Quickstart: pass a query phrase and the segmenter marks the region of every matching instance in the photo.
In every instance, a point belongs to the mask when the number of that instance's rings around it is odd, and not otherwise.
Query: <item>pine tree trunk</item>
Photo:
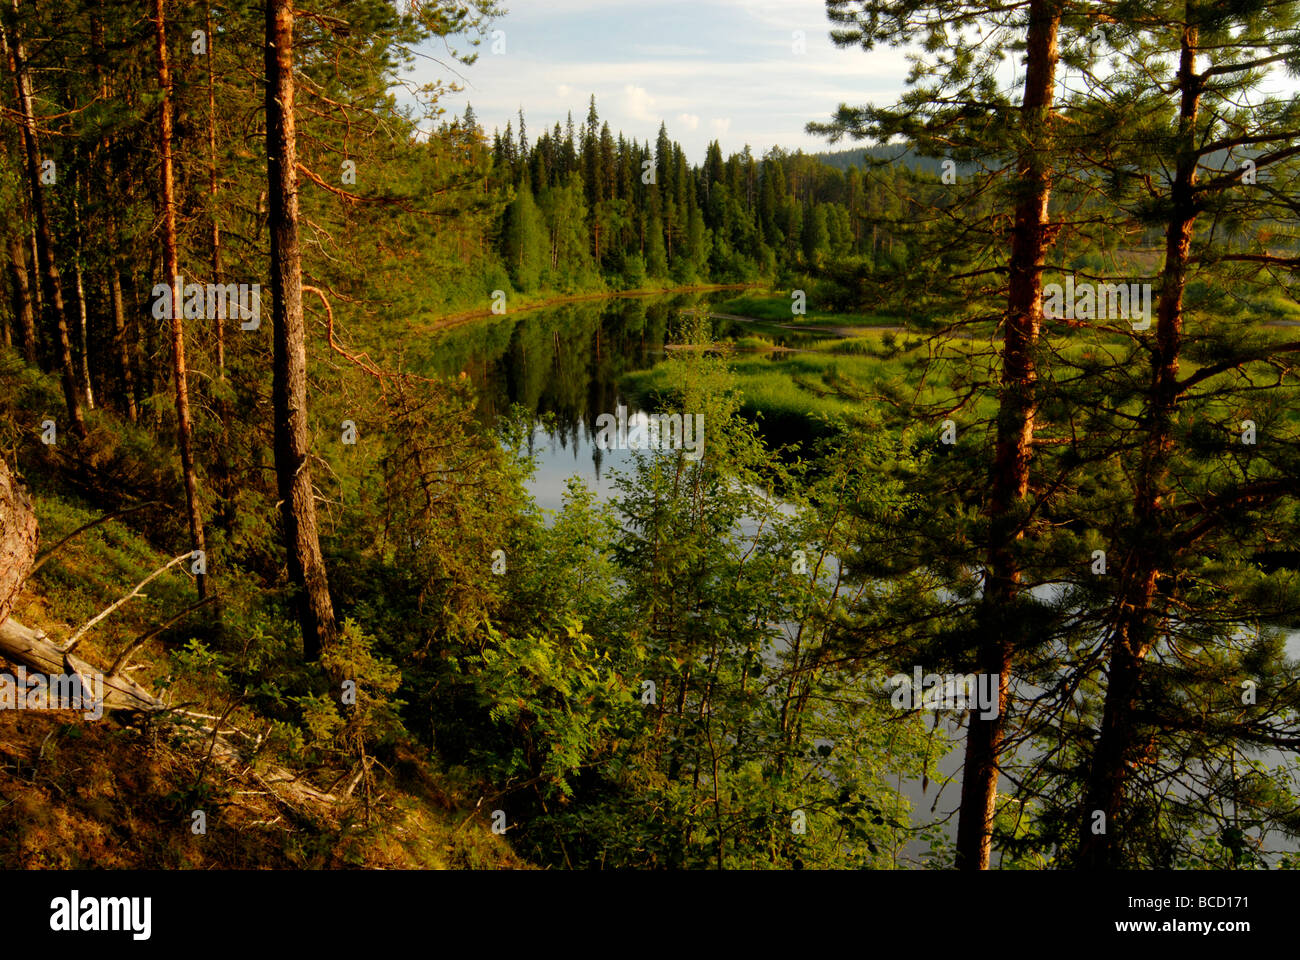
[[[32,278],[32,287],[37,316],[44,318],[44,302],[42,284],[40,274],[40,261],[37,242],[34,212],[30,211],[31,215],[28,220],[32,223],[27,239],[30,250],[30,258]],[[27,198],[28,203],[30,207],[30,193]]]
[[[979,672],[999,675],[999,707],[996,717],[984,719],[972,711],[969,716],[956,854],[961,869],[987,869],[990,861],[992,827],[996,804],[999,760],[1006,722],[1009,674],[1022,629],[1014,609],[1019,601],[1021,572],[1013,547],[1023,533],[1021,515],[1027,491],[1036,406],[1036,375],[1034,353],[1042,319],[1042,270],[1049,241],[1048,210],[1051,182],[1041,151],[1053,102],[1060,14],[1055,2],[1036,0],[1030,4],[1026,50],[1027,66],[1022,110],[1027,145],[1018,160],[1017,174],[1023,191],[1016,205],[1009,269],[1008,306],[1004,330],[1002,386],[989,504],[990,528],[980,620]]]
[[[80,214],[80,205],[76,197],[80,185],[79,176],[75,174],[73,203],[75,227],[74,262],[74,274],[78,308],[82,388],[86,401],[87,408],[91,410],[95,409],[93,386],[90,372],[88,338],[88,321],[84,282],[83,263],[82,225]]]
[[[1182,148],[1171,187],[1172,213],[1166,229],[1166,252],[1157,317],[1149,394],[1149,428],[1134,489],[1134,545],[1121,573],[1119,617],[1111,635],[1106,697],[1100,734],[1093,753],[1081,826],[1079,859],[1081,867],[1097,869],[1119,867],[1120,851],[1115,832],[1131,764],[1136,729],[1134,719],[1140,685],[1142,664],[1154,644],[1161,614],[1153,608],[1157,582],[1161,574],[1160,547],[1163,537],[1161,514],[1171,503],[1167,480],[1177,399],[1183,304],[1196,210],[1194,197],[1197,161],[1193,131],[1201,96],[1200,80],[1195,73],[1197,29],[1184,28],[1178,78],[1181,93],[1179,131]],[[1104,813],[1104,829],[1097,833],[1092,830],[1096,810]]]
[[[10,471],[4,461],[0,459],[0,625],[8,619],[14,603],[25,581],[35,558],[38,541],[38,524],[30,499]]]
[[[121,393],[118,404],[132,423],[138,422],[135,373],[131,346],[127,338],[128,326],[121,285],[120,264],[127,261],[123,251],[123,240],[118,213],[114,212],[108,215],[107,239],[112,252],[106,265],[108,294],[113,326],[113,338],[110,350],[115,355],[120,368]],[[91,12],[91,44],[95,63],[94,70],[100,97],[106,102],[114,96],[104,64],[108,62],[104,23],[101,10]],[[113,162],[117,140],[112,134],[107,134],[102,141],[98,172],[102,183],[106,185],[121,181],[114,175]],[[132,183],[126,183],[124,193],[130,195]]]
[[[141,295],[140,284],[132,286],[134,292],[136,327],[136,368],[142,388],[142,400],[151,397],[159,390],[159,366],[154,360],[160,353],[159,335],[160,327],[153,317],[148,300]],[[151,277],[158,276],[163,271],[162,258],[156,250],[151,250],[146,276]],[[159,428],[161,421],[158,405],[152,405],[151,421],[155,430]]]
[[[211,267],[213,283],[222,283],[223,268],[222,237],[218,205],[219,186],[214,58],[214,35],[211,6],[205,6],[207,120],[209,216]],[[236,523],[238,498],[230,450],[224,443],[217,449],[210,473],[222,508],[215,519],[228,534]],[[226,326],[222,311],[218,311],[214,323],[217,381],[223,384],[226,379]],[[215,399],[215,409],[224,431],[229,431],[232,418],[231,406],[222,390]]]
[[[15,234],[10,239],[9,248],[14,314],[21,340],[22,355],[31,364],[37,363],[35,319],[32,293],[28,280],[27,265],[22,236]]]
[[[215,89],[213,69],[213,38],[211,8],[205,7],[208,113],[209,183],[212,283],[220,283],[222,270],[220,227],[217,215],[218,182]],[[218,311],[215,321],[216,356],[218,380],[225,381],[225,328],[222,311]]]
[[[48,314],[49,325],[55,329],[64,396],[74,436],[85,437],[86,431],[73,362],[66,311],[63,299],[59,272],[54,252],[53,233],[49,222],[41,179],[41,165],[31,90],[26,68],[24,44],[17,31],[19,9],[17,0],[12,0],[14,36],[5,43],[9,68],[13,76],[21,120],[31,201],[34,215],[34,227],[41,285],[44,289],[43,302]]]
[[[119,268],[113,263],[109,268],[110,295],[114,327],[114,338],[118,353],[123,388],[123,400],[127,415],[132,423],[138,422],[138,411],[135,392],[136,388],[133,368],[131,342],[128,337],[127,326]]]
[[[334,642],[337,630],[319,538],[309,458],[310,448],[306,400],[306,352],[298,221],[298,201],[292,61],[293,15],[290,0],[266,0],[267,141],[274,341],[273,364],[273,401],[275,458],[290,576],[299,593],[296,597],[306,659],[312,660]]]
[[[84,283],[84,276],[79,252],[74,259],[74,267],[75,283],[78,302],[79,330],[82,388],[86,401],[87,408],[91,410],[95,408],[94,395],[89,362],[88,331],[88,322]]]
[[[153,0],[153,15],[155,31],[157,72],[162,98],[159,121],[161,158],[160,167],[160,187],[163,218],[162,241],[163,272],[167,283],[173,286],[172,306],[170,322],[176,414],[189,528],[193,550],[205,551],[205,538],[195,469],[187,378],[182,301],[183,292],[175,278],[180,275],[176,223],[176,206],[173,167],[172,85],[166,37],[165,0]],[[199,598],[207,596],[207,576],[200,573],[196,578]]]

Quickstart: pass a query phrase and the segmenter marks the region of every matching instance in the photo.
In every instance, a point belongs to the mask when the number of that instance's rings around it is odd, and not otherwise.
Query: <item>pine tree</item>
[[[820,265],[829,252],[829,235],[825,205],[815,205],[804,219],[801,241],[803,255],[807,264],[815,267]]]
[[[178,437],[186,499],[187,517],[192,547],[197,558],[205,555],[206,547],[203,513],[199,498],[190,406],[183,315],[184,290],[181,283],[176,216],[177,200],[175,193],[173,120],[172,111],[173,88],[167,41],[165,0],[152,0],[158,85],[162,95],[159,110],[159,145],[161,156],[159,171],[159,197],[162,225],[162,265],[166,285],[172,289],[170,318],[173,381]],[[202,600],[207,594],[206,558],[196,574],[198,594]]]
[[[1160,835],[1187,827],[1161,824],[1148,784],[1195,763],[1210,777],[1228,742],[1226,769],[1236,771],[1236,755],[1257,746],[1261,727],[1275,732],[1290,726],[1287,670],[1262,633],[1253,647],[1214,623],[1260,623],[1291,616],[1300,599],[1284,574],[1262,590],[1259,553],[1292,536],[1285,499],[1297,489],[1298,437],[1270,414],[1290,393],[1280,380],[1266,402],[1252,396],[1255,365],[1294,372],[1297,343],[1253,336],[1216,322],[1213,315],[1230,307],[1224,297],[1198,292],[1231,289],[1237,298],[1270,289],[1272,279],[1259,268],[1291,262],[1249,236],[1209,228],[1213,222],[1258,223],[1274,205],[1271,187],[1300,149],[1300,110],[1294,102],[1258,96],[1260,61],[1295,54],[1298,5],[1169,3],[1148,11],[1139,26],[1113,29],[1110,39],[1126,69],[1097,80],[1081,110],[1089,149],[1110,139],[1127,170],[1104,170],[1109,197],[1121,200],[1123,215],[1163,227],[1163,254],[1151,341],[1133,359],[1141,372],[1123,368],[1098,371],[1115,397],[1134,381],[1143,384],[1135,427],[1107,415],[1107,434],[1134,434],[1124,458],[1127,503],[1108,523],[1115,568],[1095,601],[1107,605],[1105,702],[1087,766],[1078,821],[1078,863],[1095,869],[1134,865],[1168,842]],[[1170,674],[1204,692],[1202,703],[1218,705],[1227,717],[1188,725],[1167,685]],[[1274,687],[1267,702],[1247,709],[1216,692],[1251,674]],[[1261,802],[1251,819],[1277,815],[1252,786],[1250,771],[1239,782],[1232,772],[1233,824],[1219,824],[1226,837],[1236,830],[1238,803]],[[1168,96],[1140,80],[1145,64],[1163,60],[1177,63]],[[1239,442],[1241,409],[1268,425],[1256,450]],[[1153,744],[1182,737],[1186,750],[1163,765]],[[1194,571],[1195,552],[1223,558],[1215,571]],[[1176,643],[1184,664],[1147,663]],[[1210,816],[1206,806],[1192,802],[1182,817]],[[1161,171],[1137,191],[1137,170]],[[1105,507],[1092,506],[1094,517],[1107,516]],[[1090,397],[1092,411],[1109,406]]]
[[[19,4],[14,0],[11,11],[5,10],[7,23],[0,35],[0,40],[15,90],[15,101],[20,117],[26,164],[27,183],[34,216],[34,234],[40,287],[43,293],[43,308],[47,315],[47,329],[52,328],[58,353],[64,396],[74,436],[85,437],[86,429],[73,361],[68,324],[47,201],[44,186],[36,117],[25,46],[21,32]]]
[[[1017,657],[1031,646],[1034,616],[1022,589],[1024,537],[1032,534],[1029,487],[1035,417],[1038,341],[1041,325],[1041,271],[1053,236],[1048,206],[1052,184],[1052,131],[1062,5],[1054,0],[1034,0],[1015,10],[978,2],[944,4],[942,11],[914,0],[862,0],[856,3],[828,2],[829,19],[843,27],[832,34],[836,44],[873,49],[878,42],[899,45],[924,37],[930,69],[913,75],[914,90],[895,108],[842,108],[830,124],[809,124],[809,130],[835,136],[872,137],[882,144],[901,133],[923,151],[944,155],[955,141],[963,150],[987,157],[1014,155],[1009,217],[1011,223],[1001,363],[1001,385],[987,501],[984,507],[989,522],[977,619],[976,671],[1001,678],[997,717],[969,716],[957,845],[958,866],[979,870],[989,867],[999,765],[1008,718],[1008,687]],[[992,82],[1000,51],[1013,42],[1024,44],[1025,68],[1018,107],[1005,98]],[[986,54],[974,55],[956,34],[976,25],[995,39]]]
[[[315,660],[337,641],[338,633],[324,559],[320,546],[312,477],[306,395],[307,368],[300,245],[293,56],[294,15],[291,0],[267,0],[266,11],[265,64],[266,68],[267,168],[270,203],[271,267],[274,347],[273,398],[275,461],[290,576],[297,590],[296,600],[306,660]]]

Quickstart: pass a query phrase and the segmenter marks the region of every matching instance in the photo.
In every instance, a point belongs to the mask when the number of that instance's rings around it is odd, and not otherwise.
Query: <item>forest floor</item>
[[[256,772],[262,761],[251,755],[232,766],[211,759],[210,736],[170,740],[150,717],[106,711],[97,720],[82,711],[0,709],[0,869],[49,868],[385,868],[389,869],[520,868],[528,866],[475,810],[476,787],[411,742],[399,744],[384,758],[384,775],[377,777],[368,820],[358,794],[335,809],[308,811],[285,803]],[[31,577],[14,605],[13,618],[58,642],[169,559],[126,523],[115,519],[76,536]],[[230,705],[232,687],[211,683],[190,647],[155,638],[132,655],[128,675],[179,708],[215,717]],[[146,594],[128,602],[88,634],[77,653],[104,672],[125,645],[192,601],[192,581],[182,574],[155,579]],[[44,549],[105,511],[76,497],[31,489]],[[273,720],[243,707],[222,724],[265,736]],[[234,606],[256,585],[224,584]],[[210,629],[201,610],[190,622],[196,634]],[[274,764],[288,764],[285,754],[269,750]],[[194,811],[203,811],[203,832],[198,832]]]

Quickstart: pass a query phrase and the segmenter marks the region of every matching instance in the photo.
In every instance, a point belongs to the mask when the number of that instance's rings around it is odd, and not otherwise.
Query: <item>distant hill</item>
[[[942,159],[918,156],[902,143],[884,146],[860,147],[837,151],[820,152],[812,154],[814,158],[831,167],[845,172],[852,166],[862,168],[867,165],[868,158],[902,163],[909,168],[938,176],[942,171]],[[1257,157],[1264,151],[1256,148],[1244,147],[1237,150],[1238,158],[1229,150],[1220,150],[1205,155],[1200,162],[1206,170],[1226,173],[1237,169],[1242,159]],[[972,163],[958,162],[956,171],[959,176],[975,171],[979,167]],[[1261,180],[1271,175],[1272,171],[1262,170],[1258,175]]]
[[[827,165],[842,171],[854,166],[861,168],[865,167],[869,161],[887,161],[900,162],[911,169],[938,176],[942,173],[942,159],[917,156],[903,144],[890,145],[852,148],[845,150],[814,153],[814,157]],[[976,165],[968,163],[958,163],[957,168],[958,176],[976,170]]]

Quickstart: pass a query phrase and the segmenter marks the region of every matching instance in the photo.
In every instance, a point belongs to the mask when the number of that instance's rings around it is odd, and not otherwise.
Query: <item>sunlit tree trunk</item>
[[[82,388],[88,409],[95,409],[93,385],[90,370],[88,320],[84,281],[82,224],[77,193],[80,187],[80,174],[76,173],[74,183],[73,203],[75,236],[74,249],[74,274],[78,311]]]
[[[218,179],[215,86],[213,67],[213,50],[214,42],[212,26],[211,7],[205,7],[207,87],[207,125],[209,157],[209,194],[212,282],[220,284],[222,268],[220,227],[217,214]],[[215,338],[218,380],[225,380],[225,328],[222,312],[218,311],[215,320]]]
[[[996,804],[999,759],[1005,731],[1009,674],[1018,644],[1019,619],[1015,612],[1021,590],[1021,572],[1013,547],[1023,534],[1023,506],[1027,493],[1036,408],[1036,374],[1034,354],[1042,321],[1042,270],[1049,241],[1050,173],[1045,164],[1043,146],[1053,103],[1060,13],[1055,3],[1038,0],[1030,4],[1023,107],[1025,146],[1018,160],[1017,177],[1021,192],[1016,205],[1009,268],[1009,287],[1002,356],[1002,386],[989,506],[990,532],[980,617],[979,672],[999,675],[999,707],[996,717],[984,718],[972,711],[969,718],[956,853],[958,866],[964,869],[988,869],[990,859],[992,826]]]
[[[290,0],[268,0],[266,8],[266,107],[274,342],[273,355],[273,401],[275,458],[290,576],[298,592],[296,597],[306,659],[314,659],[334,641],[337,630],[319,538],[312,480],[306,397],[307,371],[299,235],[292,53],[294,17]]]
[[[192,429],[188,391],[182,301],[182,292],[175,278],[180,274],[176,222],[176,206],[173,165],[172,83],[166,37],[165,0],[153,0],[153,12],[158,83],[162,94],[159,125],[161,150],[159,184],[163,217],[161,230],[163,271],[167,283],[173,286],[172,307],[170,321],[175,399],[178,427],[178,436],[186,496],[187,514],[193,549],[204,552],[205,541],[193,452]],[[206,597],[206,575],[198,574],[197,585],[200,598]]]
[[[133,366],[132,343],[128,335],[126,317],[119,268],[115,263],[109,266],[110,295],[114,328],[114,338],[121,370],[124,408],[131,422],[138,422],[138,411],[135,392],[136,388]]]
[[[1089,868],[1112,868],[1119,865],[1114,826],[1120,813],[1135,740],[1135,717],[1142,664],[1155,642],[1159,616],[1153,608],[1160,568],[1160,514],[1165,504],[1166,483],[1178,393],[1179,352],[1181,347],[1183,305],[1196,211],[1194,192],[1198,159],[1193,134],[1201,93],[1200,78],[1195,75],[1196,28],[1183,29],[1178,80],[1180,94],[1179,134],[1182,151],[1171,187],[1171,215],[1166,228],[1165,257],[1149,388],[1149,423],[1134,491],[1134,528],[1137,532],[1135,545],[1121,572],[1118,617],[1111,631],[1106,694],[1100,733],[1091,759],[1080,845],[1080,865]],[[1104,829],[1095,832],[1091,827],[1096,810],[1104,814]]]
[[[31,289],[28,280],[27,265],[23,239],[20,235],[16,234],[10,238],[9,253],[14,315],[21,341],[22,354],[29,363],[37,363],[35,317]]]

